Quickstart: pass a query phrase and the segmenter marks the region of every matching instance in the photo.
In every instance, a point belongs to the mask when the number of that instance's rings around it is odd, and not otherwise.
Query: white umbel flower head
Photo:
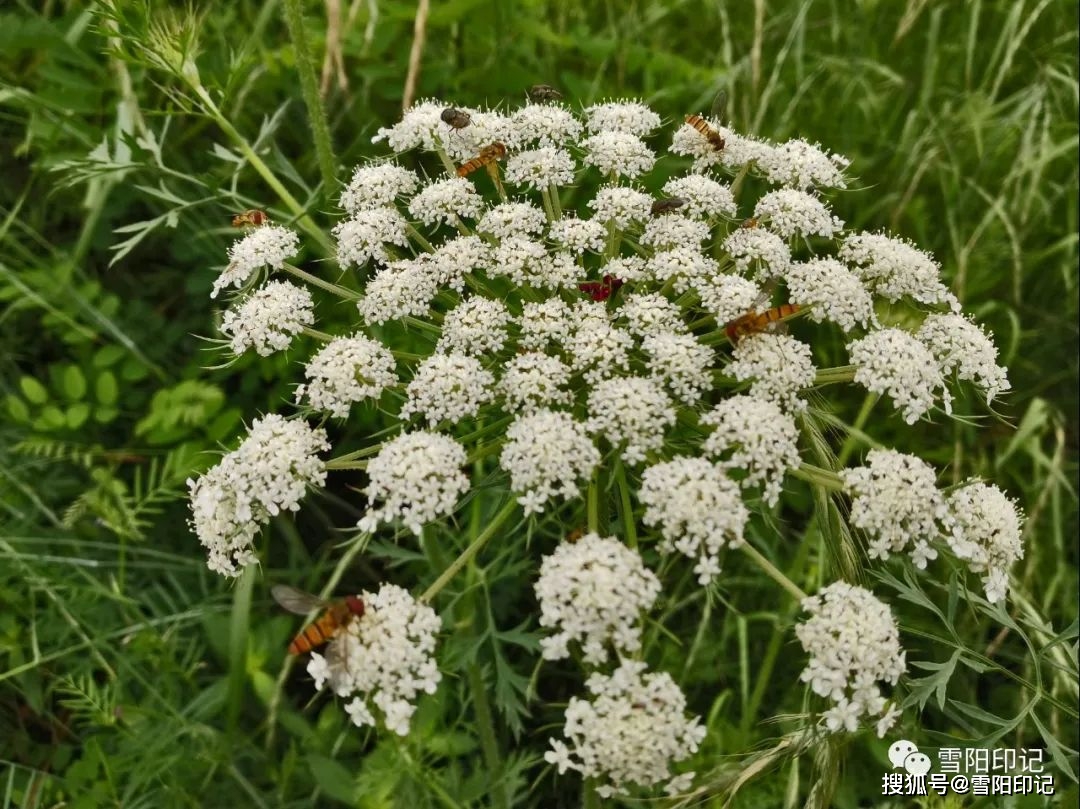
[[[829,321],[834,323],[847,333],[857,327],[866,328],[877,323],[872,298],[858,277],[840,262],[832,258],[824,257],[789,264],[783,275],[788,288],[791,302],[809,308],[808,317],[815,322]]]
[[[626,318],[628,331],[638,337],[685,332],[686,326],[682,319],[680,308],[660,293],[631,293],[625,297],[618,311],[619,315]]]
[[[706,733],[698,718],[686,716],[686,699],[676,683],[666,672],[648,673],[644,662],[625,660],[610,676],[598,673],[591,675],[585,683],[592,699],[571,698],[567,707],[564,734],[566,741],[551,739],[552,749],[545,754],[545,761],[557,766],[560,774],[572,769],[580,772],[584,778],[598,779],[597,793],[605,799],[617,794],[627,794],[630,786],[651,787],[673,782],[682,787],[692,773],[672,777],[671,764],[687,759],[696,752]]]
[[[634,343],[632,336],[612,323],[605,305],[599,302],[581,301],[574,306],[571,315],[571,331],[561,337],[569,359],[569,363],[574,371],[582,373],[587,382],[592,384],[621,370],[629,369],[629,355]]]
[[[516,355],[507,362],[498,385],[498,391],[503,397],[504,408],[509,411],[530,414],[542,408],[562,406],[569,406],[573,401],[573,394],[567,389],[571,375],[571,368],[557,357],[538,352],[528,352]]]
[[[549,229],[549,238],[571,253],[580,254],[587,251],[596,253],[601,252],[604,248],[606,237],[606,230],[601,222],[593,220],[583,220],[571,217],[566,217],[552,223]]]
[[[947,304],[953,312],[960,312],[960,303],[940,280],[940,267],[930,254],[920,250],[908,242],[877,233],[857,233],[846,237],[838,252],[838,258],[852,265],[856,273],[873,293],[894,302],[906,297],[926,305]]]
[[[574,161],[570,153],[562,148],[551,146],[543,146],[536,149],[519,152],[509,157],[505,166],[505,178],[508,183],[525,186],[538,191],[546,190],[550,185],[561,186],[572,184],[574,179]]]
[[[635,223],[647,221],[654,199],[649,195],[631,187],[614,185],[605,185],[600,188],[588,203],[589,207],[595,211],[594,220],[601,222],[613,222],[617,228],[624,229]]]
[[[576,141],[581,135],[583,128],[581,121],[566,108],[555,104],[536,104],[530,103],[516,110],[511,116],[513,131],[511,139],[514,148],[522,148],[535,145],[546,146],[561,146]]]
[[[835,703],[823,716],[824,725],[830,732],[857,731],[860,718],[883,717],[877,724],[878,737],[883,736],[898,715],[882,695],[879,682],[894,686],[906,669],[905,654],[900,644],[898,627],[888,607],[867,590],[844,582],[835,582],[802,602],[803,609],[812,616],[796,627],[795,632],[810,661],[799,677],[816,693]]]
[[[677,213],[670,213],[652,218],[646,224],[640,239],[641,244],[659,250],[690,247],[697,248],[710,237],[710,230],[706,222]]]
[[[429,267],[435,271],[438,285],[451,287],[459,292],[463,291],[466,283],[465,276],[477,269],[490,269],[492,249],[484,240],[474,234],[456,237],[445,242],[437,248],[433,254],[426,254],[432,258]]]
[[[806,404],[799,396],[800,392],[811,385],[815,378],[816,370],[813,364],[810,346],[788,335],[763,333],[749,335],[740,339],[733,351],[733,361],[726,366],[725,373],[740,381],[753,380],[750,391],[752,395],[771,400],[789,410],[798,411],[805,409]]]
[[[305,288],[283,281],[270,281],[244,299],[234,308],[224,313],[220,329],[230,339],[230,348],[237,356],[252,347],[261,356],[268,356],[273,353],[288,348],[294,336],[314,323],[313,302],[310,292]]]
[[[543,243],[519,236],[512,236],[504,239],[493,251],[489,273],[494,276],[506,276],[519,285],[554,289],[572,285],[581,271],[571,254],[563,252],[550,253]]]
[[[823,201],[811,194],[791,188],[783,188],[766,193],[758,201],[754,210],[754,216],[766,224],[770,229],[786,239],[813,236],[832,237],[843,228],[843,221],[831,213]]]
[[[938,554],[930,544],[951,530],[953,522],[944,498],[936,486],[935,470],[920,458],[895,451],[874,449],[868,452],[865,466],[841,471],[846,490],[852,499],[850,523],[866,533],[869,542],[867,552],[871,559],[884,559],[895,553],[910,553],[914,564],[921,569]]]
[[[281,269],[289,258],[295,256],[299,249],[299,237],[296,232],[288,228],[272,225],[265,225],[255,229],[247,235],[235,242],[228,250],[229,265],[214,282],[210,298],[216,298],[221,289],[231,286],[238,288],[243,286],[253,274],[264,269]]]
[[[646,260],[642,257],[635,255],[633,256],[617,256],[610,259],[603,265],[603,273],[626,282],[633,281],[645,280],[647,276]]]
[[[354,266],[361,268],[369,261],[384,265],[391,260],[384,245],[392,244],[408,248],[407,221],[394,207],[382,207],[358,211],[354,217],[339,223],[332,230],[332,234],[337,241],[336,254],[338,264],[343,268]]]
[[[644,104],[634,101],[621,101],[617,102],[606,102],[590,106],[585,109],[586,121],[589,131],[595,133],[610,131],[631,134],[637,136],[645,136],[661,125],[661,120],[658,114]]]
[[[946,538],[955,556],[967,563],[972,572],[982,575],[987,600],[993,603],[1004,601],[1007,596],[1009,568],[1024,555],[1021,531],[1023,518],[1014,501],[1008,498],[998,487],[975,481],[968,481],[948,496],[948,505],[955,522],[955,530]]]
[[[668,387],[678,400],[686,404],[695,404],[712,384],[711,369],[716,354],[713,349],[698,342],[693,334],[668,332],[649,335],[642,340],[642,347],[647,356],[646,366],[652,378]]]
[[[712,277],[696,279],[694,285],[702,304],[715,319],[718,324],[725,324],[756,308],[764,296],[762,290],[755,282],[737,275],[721,274]]]
[[[1006,369],[997,364],[997,351],[989,335],[978,325],[963,316],[954,314],[931,314],[925,319],[915,336],[933,353],[942,375],[955,374],[960,379],[972,382],[985,391],[988,404],[999,395],[1011,388]]]
[[[600,454],[583,425],[575,421],[570,414],[542,409],[517,419],[507,429],[506,440],[499,459],[500,467],[511,475],[511,488],[516,494],[525,514],[542,512],[546,502],[556,495],[566,499],[578,496],[581,480],[589,478],[600,459]]]
[[[812,187],[827,188],[847,188],[843,172],[851,163],[843,156],[826,152],[821,147],[800,139],[793,139],[763,151],[756,163],[769,182],[799,189],[807,189]]]
[[[299,403],[305,398],[313,409],[328,412],[336,418],[347,418],[352,404],[367,399],[377,400],[384,389],[397,383],[394,356],[379,342],[358,334],[352,336],[335,338],[318,352],[304,368],[308,383],[299,385],[295,393],[295,401]]]
[[[587,427],[590,432],[604,435],[613,446],[623,446],[622,457],[625,463],[635,465],[644,461],[648,453],[659,450],[663,445],[665,431],[675,422],[676,413],[671,400],[656,380],[639,377],[615,377],[598,382],[588,395],[588,414]]]
[[[356,597],[363,603],[363,613],[353,618],[327,647],[325,655],[313,651],[307,669],[319,691],[326,685],[339,697],[353,697],[344,707],[356,726],[376,725],[376,710],[387,729],[403,737],[409,732],[410,720],[416,709],[415,700],[420,693],[433,694],[441,678],[434,655],[437,634],[441,627],[441,620],[432,608],[417,601],[407,590],[392,584],[383,584],[376,593],[365,591]]]
[[[717,465],[722,469],[742,474],[740,482],[743,487],[762,485],[764,501],[774,507],[779,500],[785,474],[799,466],[798,431],[794,418],[772,401],[747,395],[737,395],[725,399],[707,414],[701,417],[701,423],[714,429],[703,444],[703,451],[717,460]]]
[[[448,105],[441,101],[432,99],[420,100],[402,115],[402,119],[390,128],[380,128],[371,141],[375,143],[385,140],[390,148],[397,154],[414,149],[433,151],[436,147],[436,139],[446,134],[446,126],[441,119],[441,114]]]
[[[498,352],[506,341],[508,325],[512,317],[503,302],[478,296],[465,299],[446,314],[442,328],[442,334],[435,348],[444,353],[455,353],[479,357]]]
[[[848,350],[851,363],[858,366],[853,380],[875,393],[889,395],[897,408],[901,410],[906,423],[913,424],[934,405],[937,390],[941,392],[944,411],[951,414],[951,397],[933,354],[916,337],[901,329],[889,328],[875,331],[860,339],[849,343]]]
[[[483,214],[485,207],[483,199],[469,180],[463,176],[433,181],[423,188],[410,202],[408,207],[409,213],[428,226],[433,226],[439,223],[455,226],[461,218],[478,218]]]
[[[408,316],[418,317],[426,314],[438,289],[438,275],[431,254],[422,254],[416,258],[394,262],[377,272],[366,284],[364,297],[357,304],[358,311],[366,322],[379,324]]]
[[[680,246],[657,252],[646,261],[645,277],[664,282],[674,279],[674,289],[681,294],[700,281],[709,281],[720,275],[718,263],[709,256],[704,255],[698,247]]]
[[[616,175],[633,179],[651,170],[656,161],[656,155],[641,138],[627,132],[611,131],[602,131],[583,140],[580,145],[585,152],[583,162],[587,165],[595,167],[606,176]]]
[[[355,216],[364,210],[393,206],[400,197],[411,195],[419,186],[419,179],[414,172],[392,163],[378,163],[357,166],[351,179],[341,192],[340,205],[348,214]]]
[[[325,485],[326,466],[316,453],[331,449],[324,430],[311,427],[303,420],[289,420],[277,414],[270,414],[253,423],[248,435],[236,450],[225,455],[219,463],[197,479],[187,480],[192,514],[190,525],[208,552],[208,567],[225,576],[238,576],[244,567],[257,561],[252,544],[261,526],[283,511],[296,511],[308,487]]]
[[[698,174],[691,174],[671,179],[663,186],[663,190],[667,195],[684,199],[687,203],[679,211],[690,216],[711,218],[736,216],[737,207],[730,187],[704,175]]]
[[[694,569],[700,584],[707,585],[720,571],[719,557],[723,548],[741,546],[749,513],[740,496],[739,486],[727,476],[723,469],[703,458],[679,457],[647,468],[643,474],[638,500],[645,506],[643,521],[647,526],[658,526],[663,539],[659,548],[664,552],[676,551],[696,561]]]
[[[366,470],[370,481],[363,491],[371,505],[357,525],[362,531],[374,532],[379,524],[401,520],[410,531],[419,537],[423,524],[451,514],[458,500],[468,488],[470,482],[461,470],[467,460],[464,448],[450,437],[429,431],[416,431],[403,434],[385,443],[375,457],[370,460]]]
[[[661,590],[659,580],[644,564],[639,554],[614,538],[604,538],[590,532],[576,541],[561,542],[553,553],[543,558],[535,591],[541,610],[539,622],[542,627],[553,627],[558,631],[540,639],[543,659],[556,660],[570,657],[569,644],[573,642],[580,644],[585,661],[592,664],[603,664],[609,659],[609,642],[621,655],[637,652],[641,645],[639,620],[641,613],[651,608]]]
[[[476,416],[482,406],[492,400],[494,380],[492,373],[484,368],[476,357],[457,354],[432,354],[418,365],[413,379],[407,386],[407,399],[400,413],[402,420],[419,413],[433,425],[445,420],[455,424],[465,418]]]
[[[777,235],[764,227],[738,227],[723,241],[723,249],[730,255],[738,272],[747,273],[760,280],[766,280],[783,275],[791,262],[791,252],[786,242]]]
[[[546,220],[543,210],[528,202],[506,202],[495,206],[486,212],[477,225],[477,232],[489,234],[500,240],[515,236],[537,235],[543,231]]]
[[[524,302],[520,323],[521,331],[519,342],[522,347],[531,350],[543,350],[551,343],[561,343],[565,336],[571,329],[574,319],[569,305],[556,296],[539,302]]]

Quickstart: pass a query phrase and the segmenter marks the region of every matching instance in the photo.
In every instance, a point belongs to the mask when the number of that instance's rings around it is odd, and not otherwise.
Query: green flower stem
[[[377,454],[382,448],[384,444],[380,443],[344,454],[330,460],[326,463],[327,468],[339,468],[335,464],[351,462],[361,458]]]
[[[287,263],[283,265],[283,269],[288,273],[299,279],[325,290],[338,297],[348,300],[356,301],[363,297],[358,293],[320,278],[293,265]]]
[[[866,395],[854,422],[849,428],[846,437],[837,457],[837,467],[842,468],[846,466],[849,457],[864,434],[863,429],[872,410],[879,398],[878,394],[871,392]]]
[[[508,202],[508,196],[502,181],[498,163],[493,163],[487,167],[501,201],[504,203]]]
[[[442,329],[436,325],[425,320],[411,316],[407,316],[402,320],[406,324],[428,332],[439,338],[442,333]]]
[[[421,602],[428,603],[440,592],[483,547],[511,516],[517,508],[516,500],[512,500],[505,504],[498,514],[489,522],[487,527],[443,572],[438,578],[420,597]]]
[[[456,227],[462,236],[468,236],[473,235],[472,231],[464,222],[461,218],[455,215],[454,219]]]
[[[608,221],[606,225],[607,233],[604,256],[607,261],[618,255],[620,244],[620,234],[615,221]]]
[[[313,62],[304,29],[301,0],[285,0],[284,5],[285,15],[296,57],[296,65],[299,76],[301,90],[308,112],[325,193],[329,194],[336,184],[336,164],[325,113],[318,90]]]
[[[332,335],[309,327],[304,327],[302,333],[323,342],[331,342],[334,338]]]
[[[479,428],[475,431],[457,440],[464,445],[472,444],[482,438],[497,432],[501,433],[513,420],[514,416],[509,416]]]
[[[503,771],[491,708],[479,666],[475,661],[466,665],[466,672],[472,694],[476,721],[474,726],[478,733],[482,751],[488,772],[488,784],[491,789],[492,805],[498,809],[508,809],[509,804],[504,782],[502,783]]]
[[[457,177],[457,168],[449,156],[437,135],[434,139],[435,145],[435,150],[445,170],[450,177]]]
[[[615,479],[619,494],[619,505],[624,528],[625,539],[629,547],[637,548],[638,543],[633,509],[625,467],[620,459],[616,462]]]
[[[587,528],[590,533],[596,533],[599,529],[599,470],[595,469],[589,482],[587,492]]]
[[[737,203],[741,190],[742,186],[752,164],[752,161],[743,165],[743,166],[739,171],[732,183],[731,188],[733,198]]]
[[[809,464],[803,463],[796,469],[792,470],[791,474],[795,477],[828,490],[839,492],[844,490],[844,482],[840,475],[833,471]]]
[[[427,355],[420,354],[391,349],[391,354],[397,359],[411,361],[419,361],[427,358]]]
[[[497,440],[476,449],[468,456],[467,463],[473,464],[501,450],[503,442],[501,440]]]
[[[364,460],[350,461],[332,460],[325,463],[325,468],[330,471],[351,470],[365,470],[368,465],[368,461]]]
[[[797,600],[801,601],[808,596],[781,571],[776,567],[748,542],[744,542],[739,547],[753,560],[758,567]]]
[[[549,184],[549,192],[552,206],[556,219],[561,219],[563,215],[558,188],[553,184]]]
[[[600,797],[596,789],[596,780],[590,778],[585,781],[582,788],[582,809],[601,809]]]
[[[554,222],[557,218],[553,207],[550,194],[549,189],[541,189],[542,200],[547,219],[549,223]]]
[[[691,331],[711,324],[715,326],[715,318],[711,315],[706,315],[691,323],[688,327]],[[707,337],[711,335],[703,335]]]
[[[423,248],[427,252],[435,252],[435,248],[430,243],[411,223],[406,223],[406,231],[407,235]]]
[[[814,386],[820,386],[830,384],[853,382],[858,366],[849,365],[818,370],[815,377]]]

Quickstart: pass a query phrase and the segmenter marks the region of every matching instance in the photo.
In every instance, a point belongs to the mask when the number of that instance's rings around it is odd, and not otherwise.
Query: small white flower
[[[663,191],[669,196],[685,199],[688,203],[679,210],[690,216],[697,216],[711,218],[723,216],[732,218],[736,214],[737,206],[729,186],[700,174],[690,174],[682,177],[672,178],[663,187]]]
[[[798,411],[806,408],[805,402],[799,398],[799,393],[813,383],[816,374],[810,346],[788,335],[761,333],[749,335],[739,340],[733,351],[733,361],[726,366],[725,373],[740,381],[753,380],[750,394],[770,400],[788,409]]]
[[[631,293],[625,297],[618,311],[618,316],[627,318],[627,331],[638,337],[682,332],[686,332],[686,326],[682,320],[681,309],[675,304],[659,293]]]
[[[602,131],[583,140],[580,144],[585,153],[583,161],[586,165],[594,166],[607,176],[613,174],[633,179],[651,170],[656,161],[656,155],[640,138],[627,132],[611,131]]]
[[[229,265],[214,282],[211,298],[216,298],[222,288],[231,286],[238,288],[243,286],[253,274],[265,268],[274,269],[281,269],[289,258],[295,256],[299,249],[299,236],[295,231],[281,226],[265,225],[255,229],[243,238],[236,241],[228,250]]]
[[[614,185],[605,185],[598,189],[594,197],[587,204],[595,211],[594,220],[602,222],[613,222],[619,229],[624,229],[635,223],[642,222],[649,218],[653,199],[650,195],[630,187]]]
[[[585,426],[575,421],[570,414],[541,409],[532,414],[519,417],[508,428],[505,442],[499,460],[500,467],[511,475],[511,485],[525,514],[542,512],[546,503],[555,495],[567,499],[579,496],[581,481],[589,478],[600,459],[600,454],[588,435]]]
[[[466,275],[477,269],[489,270],[491,264],[492,248],[479,237],[474,235],[456,237],[445,242],[437,248],[426,266],[436,271],[437,285],[450,287],[460,292],[464,289]]]
[[[705,453],[717,459],[717,466],[725,470],[743,472],[740,482],[743,488],[762,485],[764,501],[772,507],[778,503],[785,474],[799,466],[798,431],[794,418],[782,410],[775,402],[746,395],[736,395],[725,399],[711,411],[700,418],[701,424],[715,428],[701,447]]]
[[[647,356],[646,367],[652,378],[668,387],[676,397],[685,404],[694,404],[712,384],[711,369],[715,356],[713,349],[698,342],[692,334],[668,332],[652,334],[644,337],[642,347]]]
[[[703,458],[678,457],[673,460],[647,468],[642,476],[639,500],[645,507],[643,522],[649,526],[658,526],[663,540],[659,546],[662,552],[678,552],[697,562],[694,568],[700,584],[706,585],[720,572],[719,555],[724,548],[741,546],[749,513],[740,496],[739,487],[720,467]]]
[[[767,280],[783,275],[791,261],[791,252],[786,242],[776,234],[763,227],[738,227],[723,241],[723,248],[731,256],[738,272],[743,273],[753,270],[752,276],[761,281]]]
[[[546,220],[543,210],[528,202],[508,202],[497,205],[486,212],[477,225],[477,232],[490,234],[500,240],[515,236],[537,235],[543,231]]]
[[[982,574],[987,600],[992,603],[1004,601],[1008,592],[1008,576],[1010,567],[1024,555],[1021,531],[1023,518],[1015,503],[997,487],[976,481],[968,481],[948,496],[948,506],[955,521],[955,530],[947,536],[948,544],[957,558],[966,561],[971,572]]]
[[[575,141],[580,137],[583,127],[581,121],[563,106],[552,104],[534,104],[530,103],[516,110],[510,118],[515,132],[511,137],[511,142],[516,149],[534,145],[549,146],[561,146]]]
[[[947,304],[953,312],[960,312],[960,303],[940,280],[940,267],[932,256],[905,241],[874,233],[857,233],[846,237],[838,252],[838,258],[852,264],[855,272],[873,293],[893,302],[906,297],[927,305]]]
[[[661,124],[661,118],[647,106],[639,102],[629,101],[607,102],[590,106],[585,109],[586,120],[589,131],[594,133],[611,131],[641,136],[647,135]]]
[[[997,364],[997,351],[989,335],[978,325],[963,316],[955,314],[929,314],[915,335],[932,353],[942,374],[947,375],[955,372],[959,379],[973,382],[986,392],[987,404],[1001,393],[1011,389],[1006,369]]]
[[[772,147],[765,143],[750,137],[739,135],[727,128],[722,126],[714,119],[706,119],[709,124],[722,138],[725,144],[723,150],[717,150],[704,135],[686,122],[673,133],[671,153],[693,157],[693,171],[702,172],[713,166],[720,166],[730,170],[739,169],[754,162],[765,155]]]
[[[941,535],[951,530],[953,522],[944,498],[936,486],[936,474],[931,466],[915,456],[903,454],[896,450],[874,450],[868,452],[865,466],[841,472],[845,487],[852,499],[850,523],[866,533],[869,541],[867,552],[871,559],[884,559],[895,553],[909,552],[915,565],[921,569],[925,568],[928,560],[936,559],[937,553],[930,545]]]
[[[506,331],[511,318],[509,311],[501,301],[475,296],[466,299],[446,314],[442,328],[442,334],[435,349],[444,353],[457,353],[478,357],[498,352],[506,341]]]
[[[230,348],[237,356],[252,347],[259,355],[264,356],[286,349],[295,335],[314,323],[313,300],[308,290],[285,281],[270,281],[244,299],[234,308],[224,313],[221,325],[221,332],[230,338]]]
[[[208,552],[208,567],[225,576],[238,576],[244,567],[257,561],[252,544],[261,527],[283,511],[296,511],[309,486],[323,486],[326,478],[325,464],[316,454],[330,448],[325,431],[308,425],[305,421],[288,419],[276,414],[270,414],[253,423],[247,436],[237,449],[224,456],[219,463],[198,478],[187,480],[192,514],[190,525]]]
[[[680,787],[687,781],[683,776],[672,777],[671,765],[694,755],[706,733],[698,718],[686,716],[686,699],[674,680],[666,672],[648,673],[644,662],[625,660],[610,676],[595,672],[585,683],[593,698],[586,700],[572,696],[567,706],[564,736],[569,744],[553,739],[545,760],[561,768],[578,770],[585,779],[598,779],[597,793],[604,798],[627,793],[630,786],[653,787],[666,783]]]
[[[594,383],[615,373],[619,370],[629,370],[629,353],[633,347],[633,339],[630,334],[614,325],[603,302],[580,301],[574,307],[570,315],[569,332],[562,335],[562,343],[569,357],[569,362],[574,371],[582,373],[588,383]]]
[[[646,261],[645,277],[654,279],[661,283],[675,278],[675,291],[684,292],[698,280],[709,280],[719,275],[719,265],[714,259],[701,253],[697,247],[677,247],[657,252]]]
[[[383,444],[378,454],[368,462],[369,483],[363,490],[370,506],[357,525],[364,532],[374,532],[379,524],[401,520],[413,534],[420,536],[423,524],[451,514],[458,500],[468,488],[470,482],[461,470],[467,460],[464,448],[450,437],[429,431],[417,431],[403,434]]]
[[[619,256],[609,259],[603,266],[602,272],[610,275],[625,282],[642,280],[646,279],[646,263],[644,258],[636,256]]]
[[[580,254],[586,251],[597,253],[603,251],[607,235],[605,227],[600,222],[593,220],[582,220],[571,217],[566,217],[551,224],[549,230],[549,237],[558,244],[572,253]]]
[[[419,413],[433,425],[445,420],[456,423],[465,418],[476,416],[481,406],[492,400],[494,380],[492,373],[484,369],[475,357],[453,354],[433,354],[418,364],[413,380],[407,385],[407,399],[400,413],[402,420]]]
[[[521,329],[519,344],[524,348],[531,350],[544,350],[550,342],[561,344],[566,336],[572,330],[573,319],[569,305],[556,296],[540,302],[527,302],[523,304],[520,323]]]
[[[847,188],[843,173],[850,163],[845,157],[824,151],[818,146],[801,139],[793,139],[762,152],[756,162],[768,181],[798,189],[806,189],[811,187],[836,188]]]
[[[735,275],[720,274],[709,278],[699,278],[694,285],[702,304],[715,319],[718,324],[726,324],[755,308],[763,298],[763,291],[757,284],[748,279]]]
[[[858,366],[853,380],[875,393],[889,395],[897,408],[901,410],[906,423],[913,424],[935,404],[936,392],[940,390],[946,413],[951,413],[951,398],[934,356],[917,338],[902,329],[890,328],[872,332],[865,337],[849,343],[848,350],[851,363]]]
[[[540,640],[543,659],[556,660],[570,656],[568,644],[574,642],[580,644],[586,663],[601,664],[609,659],[609,642],[620,654],[637,652],[641,646],[640,614],[650,609],[661,591],[660,582],[644,564],[639,554],[614,538],[602,538],[593,532],[573,542],[562,542],[553,553],[543,558],[535,589],[541,610],[539,622],[542,627],[553,627],[558,631]]]
[[[640,240],[642,245],[649,246],[659,250],[674,248],[697,248],[710,237],[710,229],[704,221],[675,213],[653,217],[646,223]]]
[[[359,211],[353,218],[338,223],[332,230],[332,234],[337,241],[336,256],[338,264],[343,268],[353,266],[362,267],[370,260],[378,264],[385,264],[391,260],[384,245],[392,244],[408,248],[407,222],[397,210],[390,206]]]
[[[790,296],[790,302],[809,307],[808,317],[815,322],[831,321],[847,332],[859,326],[866,328],[877,323],[872,298],[858,277],[837,260],[826,257],[791,263],[783,274]]]
[[[503,396],[505,410],[530,414],[541,408],[570,405],[573,401],[573,394],[565,389],[569,384],[572,370],[559,358],[536,352],[527,352],[513,357],[506,365],[497,389]]]
[[[622,450],[622,460],[631,465],[641,463],[649,452],[657,451],[663,446],[665,430],[675,423],[676,413],[670,399],[657,382],[651,379],[638,377],[616,377],[597,382],[589,394],[587,427],[590,432],[604,435],[614,447],[626,444]]]
[[[410,720],[416,709],[415,700],[420,693],[433,694],[441,678],[434,655],[437,634],[441,628],[441,620],[432,608],[419,602],[407,591],[395,585],[384,583],[376,593],[365,591],[357,596],[364,606],[363,613],[352,620],[328,645],[325,655],[313,652],[307,668],[320,690],[326,684],[340,697],[352,697],[345,709],[357,727],[376,724],[374,708],[381,714],[386,728],[403,737],[409,732]]]
[[[461,218],[479,218],[485,210],[483,199],[469,180],[462,177],[453,177],[432,182],[423,188],[410,202],[408,207],[409,213],[429,227],[440,223],[455,226]]]
[[[906,669],[905,654],[900,644],[898,627],[888,607],[867,590],[844,582],[835,582],[803,601],[802,608],[812,616],[796,626],[795,632],[810,661],[799,677],[817,694],[836,703],[822,717],[828,731],[856,731],[860,717],[880,717],[879,724],[891,725],[895,718],[894,708],[889,707],[881,695],[879,682],[894,686]]]
[[[572,286],[575,280],[582,271],[570,253],[563,252],[549,253],[544,244],[524,237],[513,236],[505,238],[493,251],[489,272],[492,276],[506,276],[519,285],[538,287],[556,288]]]
[[[438,277],[431,254],[422,254],[414,259],[394,262],[377,272],[366,284],[364,297],[357,304],[358,311],[366,322],[378,324],[408,316],[420,317],[428,312],[431,302],[438,290]]]
[[[505,177],[507,182],[518,185],[524,185],[538,191],[547,190],[549,186],[564,186],[574,182],[574,161],[569,152],[562,148],[550,146],[544,146],[536,149],[520,152],[508,158],[505,168]]]
[[[433,99],[420,101],[405,112],[401,120],[390,128],[380,128],[372,140],[373,144],[384,140],[395,153],[401,153],[416,148],[431,151],[435,149],[436,140],[441,134],[445,134],[447,127],[441,120],[441,115],[447,104]]]
[[[306,385],[302,384],[295,391],[295,401],[299,403],[305,396],[313,409],[328,412],[339,419],[347,417],[352,404],[367,399],[377,400],[384,389],[397,383],[394,359],[390,351],[378,342],[358,334],[353,336],[335,338],[317,353],[305,367]]]
[[[832,237],[842,229],[844,224],[842,220],[832,214],[820,199],[813,195],[796,189],[782,188],[764,194],[758,201],[754,210],[754,215],[775,232],[786,239],[816,235],[824,237]]]
[[[357,166],[351,180],[342,191],[339,205],[351,215],[355,216],[363,210],[380,208],[394,205],[398,198],[412,194],[419,186],[419,179],[414,172],[392,163],[379,163]]]

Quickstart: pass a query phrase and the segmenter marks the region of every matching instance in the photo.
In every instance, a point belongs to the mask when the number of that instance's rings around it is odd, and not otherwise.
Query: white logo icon
[[[903,767],[909,775],[920,776],[927,774],[932,768],[931,758],[920,752],[915,744],[907,740],[900,740],[893,743],[888,750],[888,756],[894,768]]]

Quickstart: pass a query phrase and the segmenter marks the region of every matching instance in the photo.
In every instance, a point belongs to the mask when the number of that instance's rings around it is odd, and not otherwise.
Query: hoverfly
[[[700,116],[696,115],[691,115],[685,117],[685,122],[691,126],[701,134],[716,151],[720,151],[725,147],[725,142],[722,136],[704,119]]]
[[[760,312],[754,309],[725,324],[725,333],[733,346],[743,337],[764,331],[770,324],[785,320],[798,313],[802,308],[799,304],[785,303]]]
[[[263,225],[269,221],[269,217],[261,210],[252,209],[232,215],[231,226],[237,228],[245,226],[258,227]]]
[[[464,163],[457,168],[457,177],[464,177],[470,174],[474,171],[482,167],[488,166],[493,163],[504,158],[507,152],[505,145],[500,142],[494,142],[480,150],[478,156]]]
[[[716,93],[710,111],[710,116],[713,120],[717,121],[718,125],[723,125],[727,107],[728,99],[728,94],[726,90],[722,89]]]
[[[673,212],[686,205],[688,201],[680,197],[672,197],[667,199],[657,200],[652,204],[650,212],[653,217],[660,215]]]
[[[292,613],[303,615],[322,609],[322,614],[293,638],[288,648],[288,654],[295,655],[305,653],[323,645],[335,637],[355,618],[361,617],[365,610],[364,602],[358,596],[348,595],[341,599],[328,601],[285,584],[276,584],[271,589],[271,595],[280,606]]]
[[[741,223],[739,227],[743,229],[754,229],[759,227],[759,221],[756,217],[752,217],[745,220]]]
[[[452,107],[448,107],[441,112],[441,120],[452,128],[458,130],[465,128],[471,123],[471,116],[465,111]]]
[[[554,88],[545,84],[535,84],[527,92],[528,97],[535,102],[545,102],[558,100],[562,98],[562,94]]]
[[[601,302],[606,301],[622,286],[624,282],[618,278],[607,273],[600,282],[585,282],[578,284],[578,289],[583,292],[589,295],[594,302]]]

